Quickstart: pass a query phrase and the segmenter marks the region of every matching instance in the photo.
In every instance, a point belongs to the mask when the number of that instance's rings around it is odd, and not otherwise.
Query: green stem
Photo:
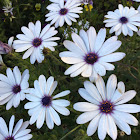
[[[73,129],[60,139],[60,140],[64,140],[65,138],[76,130],[82,126],[80,125],[79,125]]]

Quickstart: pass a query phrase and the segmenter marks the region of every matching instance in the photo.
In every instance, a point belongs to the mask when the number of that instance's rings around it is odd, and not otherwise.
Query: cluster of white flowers
[[[136,26],[140,27],[140,6],[137,11],[132,7],[124,7],[120,3],[118,7],[114,12],[110,11],[105,16],[105,27],[111,27],[110,32],[111,33],[115,32],[116,36],[112,36],[105,41],[106,35],[106,28],[101,28],[97,34],[94,27],[89,27],[89,21],[85,28],[90,28],[86,31],[82,28],[78,34],[73,32],[71,35],[73,42],[66,39],[63,43],[68,50],[60,53],[59,55],[62,61],[68,64],[74,64],[66,70],[64,74],[71,77],[75,77],[81,74],[84,77],[89,77],[91,82],[87,81],[84,82],[84,88],[80,88],[78,91],[81,97],[89,102],[79,102],[74,104],[73,108],[78,111],[85,112],[79,116],[76,121],[79,124],[90,122],[87,129],[87,135],[89,136],[93,135],[98,127],[98,135],[99,139],[104,140],[107,133],[113,140],[117,140],[117,126],[129,136],[131,133],[131,127],[127,124],[137,126],[138,122],[136,118],[130,114],[140,112],[140,106],[135,104],[124,104],[136,96],[136,91],[132,90],[125,92],[125,86],[123,82],[117,83],[117,78],[114,74],[109,77],[106,86],[101,76],[105,76],[107,70],[112,72],[115,68],[112,62],[119,61],[125,57],[125,53],[121,52],[114,52],[120,47],[122,43],[117,36],[121,34],[121,32],[125,35],[133,36],[133,31],[140,33],[140,32]],[[69,90],[63,91],[53,96],[52,95],[57,86],[57,81],[54,81],[54,77],[50,76],[46,81],[45,75],[40,75],[38,80],[34,80],[34,88],[29,88],[29,71],[27,68],[22,74],[17,66],[14,66],[13,71],[8,67],[6,71],[7,76],[0,74],[0,105],[3,105],[7,103],[6,110],[9,110],[12,106],[17,107],[19,106],[20,102],[26,98],[29,102],[25,104],[24,108],[29,109],[28,113],[30,117],[30,121],[23,122],[23,119],[18,121],[14,129],[13,129],[15,117],[12,116],[9,123],[9,133],[4,119],[0,116],[0,140],[27,140],[32,138],[31,130],[26,128],[36,122],[36,126],[39,130],[43,125],[45,120],[49,129],[53,129],[55,123],[57,126],[61,125],[61,120],[58,114],[59,113],[65,116],[69,116],[70,112],[66,107],[70,105],[70,101],[63,99],[56,99],[67,95],[71,92]],[[54,37],[58,32],[55,28],[63,26],[65,22],[70,26],[72,25],[72,21],[76,22],[79,17],[78,13],[82,13],[81,0],[49,0],[53,3],[46,7],[50,11],[46,16],[46,22],[51,21],[49,25],[48,23],[41,31],[41,22],[36,20],[36,23],[29,22],[28,27],[20,27],[23,34],[19,34],[16,36],[18,40],[13,41],[13,37],[9,39],[8,44],[11,48],[14,48],[16,52],[22,52],[28,50],[23,54],[23,59],[30,57],[31,64],[35,64],[36,59],[39,64],[45,59],[42,53],[43,48],[48,48],[52,51],[55,51],[54,46],[57,46],[56,40],[60,40],[60,37]],[[2,58],[0,54],[0,63],[3,63]],[[136,2],[140,2],[139,0],[135,0]],[[51,26],[55,23],[55,27]]]

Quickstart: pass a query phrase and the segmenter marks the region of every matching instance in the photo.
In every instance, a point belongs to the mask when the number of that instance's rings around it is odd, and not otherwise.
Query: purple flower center
[[[120,21],[122,24],[126,24],[128,21],[129,20],[125,17],[121,17],[120,20]]]
[[[15,140],[14,137],[10,136],[6,138],[4,139],[6,140]]]
[[[20,85],[16,85],[12,87],[14,88],[12,90],[14,94],[16,94],[20,92],[21,90],[21,89]]]
[[[85,59],[86,63],[91,64],[93,65],[96,61],[97,63],[98,57],[98,55],[92,52],[88,53],[85,57]]]
[[[64,8],[59,11],[60,15],[66,15],[68,13],[68,9]]]
[[[113,109],[113,107],[114,107],[112,103],[108,101],[103,101],[100,105],[100,111],[103,113],[107,113],[105,114],[112,113]]]
[[[33,46],[36,47],[40,46],[42,42],[43,41],[39,38],[35,38],[32,42]]]
[[[52,99],[52,97],[51,96],[47,96],[45,95],[42,99],[42,105],[46,107],[51,105]]]

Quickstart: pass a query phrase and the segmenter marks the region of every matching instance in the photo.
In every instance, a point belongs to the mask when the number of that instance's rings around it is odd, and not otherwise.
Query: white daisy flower
[[[29,70],[27,69],[24,71],[22,75],[21,76],[21,72],[20,72],[18,67],[16,65],[13,70],[13,73],[12,70],[9,68],[8,67],[6,71],[7,75],[8,76],[6,76],[2,74],[0,74],[0,105],[2,105],[6,103],[7,103],[6,108],[6,110],[9,110],[13,105],[16,109],[20,103],[21,100],[22,102],[25,98],[25,90],[28,89],[29,85],[28,81],[29,77]]]
[[[28,50],[24,53],[23,58],[24,60],[30,56],[30,60],[31,64],[34,64],[36,60],[40,63],[44,60],[44,57],[42,53],[43,47],[48,48],[52,51],[56,51],[55,50],[53,46],[57,46],[57,43],[53,41],[61,39],[58,37],[51,37],[58,33],[58,31],[56,31],[54,27],[50,27],[50,25],[48,24],[44,27],[42,31],[41,30],[41,22],[39,21],[38,20],[35,24],[35,26],[31,21],[30,23],[29,21],[28,28],[24,26],[21,29],[24,34],[18,34],[16,37],[20,40],[15,40],[13,45],[16,50],[16,52],[22,52],[26,50]]]
[[[52,96],[52,95],[54,91],[57,86],[57,81],[54,81],[54,77],[52,77],[52,76],[47,79],[47,82],[44,75],[40,75],[38,81],[37,79],[34,83],[34,88],[27,90],[28,91],[26,92],[31,94],[27,94],[26,97],[30,102],[26,103],[24,107],[25,109],[29,109],[28,113],[31,117],[30,119],[30,123],[31,125],[36,122],[36,125],[39,130],[43,125],[45,120],[46,120],[46,123],[49,129],[53,129],[54,125],[54,122],[57,126],[61,125],[61,120],[57,112],[58,112],[63,115],[68,116],[70,113],[68,109],[66,107],[70,105],[70,102],[64,99],[60,99],[54,100],[57,98],[59,98],[67,95],[71,92],[68,90],[64,91],[54,96]]]
[[[118,83],[119,88],[116,90],[117,83],[117,79],[115,75],[111,75],[108,80],[107,83],[106,88],[104,82],[102,78],[100,76],[96,82],[96,86],[90,82],[85,80],[84,85],[85,88],[80,88],[79,91],[80,96],[82,97],[89,102],[79,102],[75,104],[74,105],[74,109],[78,111],[85,112],[79,116],[76,121],[78,124],[82,124],[86,123],[90,121],[90,122],[87,129],[87,135],[90,136],[94,134],[98,126],[98,136],[100,140],[104,140],[107,134],[114,140],[118,139],[117,138],[117,129],[116,125],[129,136],[131,133],[131,129],[129,125],[128,124],[135,126],[137,126],[138,122],[136,118],[132,115],[129,113],[135,113],[140,112],[140,106],[135,104],[123,104],[129,101],[133,98],[135,97],[136,93],[134,90],[132,90],[125,92],[125,87],[122,81]],[[120,93],[118,89],[121,89],[122,93]]]
[[[118,41],[116,36],[114,36],[110,38],[105,41],[106,33],[106,29],[100,29],[99,33],[96,36],[96,32],[94,27],[90,27],[88,31],[86,33],[84,30],[80,30],[80,36],[74,33],[72,33],[72,38],[74,42],[68,41],[69,40],[64,41],[64,45],[69,51],[62,52],[58,55],[61,57],[62,61],[68,64],[73,64],[72,66],[65,71],[65,75],[69,75],[72,77],[78,76],[80,74],[84,77],[90,77],[90,79],[93,83],[98,77],[98,75],[103,76],[106,74],[106,70],[114,70],[115,66],[109,63],[111,62],[115,62],[120,60],[125,57],[125,53],[118,52],[114,53],[113,52],[117,50],[121,45],[121,41]]]
[[[48,18],[44,21],[51,21],[50,25],[51,23],[51,25],[55,23],[55,25],[56,29],[59,25],[61,28],[64,24],[65,21],[68,25],[72,26],[70,25],[72,25],[72,21],[75,22],[76,22],[76,19],[74,18],[79,18],[79,15],[76,13],[82,13],[81,9],[82,10],[84,8],[80,7],[77,7],[82,4],[76,4],[76,1],[74,0],[67,0],[66,4],[64,1],[65,0],[60,0],[60,2],[59,3],[55,3],[51,4],[48,6],[47,7],[48,10],[50,10],[50,13],[49,13],[44,16]]]
[[[0,119],[0,125],[1,123],[0,128],[0,140],[28,140],[32,138],[32,135],[28,133],[32,132],[31,131],[31,129],[25,129],[28,127],[29,123],[29,121],[23,122],[23,119],[20,119],[15,126],[14,130],[13,128],[14,126],[15,116],[13,115],[10,120],[9,125],[9,130],[8,132],[8,128],[5,121],[1,116]]]
[[[110,32],[111,33],[115,32],[115,33],[117,36],[121,34],[121,31],[126,37],[126,35],[133,36],[133,31],[137,32],[138,30],[139,29],[135,26],[140,26],[140,13],[132,7],[131,8],[125,7],[122,6],[124,5],[119,4],[118,8],[120,9],[116,9],[114,12],[110,11],[109,11],[107,15],[105,15],[106,18],[110,18],[104,21],[104,23],[106,23],[105,27],[111,27]]]

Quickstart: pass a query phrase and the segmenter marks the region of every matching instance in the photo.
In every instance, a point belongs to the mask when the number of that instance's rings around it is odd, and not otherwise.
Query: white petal
[[[102,78],[103,77],[99,77],[96,81],[96,86],[103,100],[106,100],[106,93],[105,84]]]
[[[70,41],[66,40],[63,42],[63,43],[66,48],[70,51],[75,52],[73,53],[79,54],[83,56],[86,54],[79,48],[79,47],[75,45],[76,44]]]
[[[15,139],[18,140],[28,140],[32,138],[32,136],[33,135],[29,134],[27,135],[26,135],[22,137]]]
[[[102,99],[96,87],[95,86],[95,85],[88,81],[85,81],[84,84],[84,86],[87,91],[92,97],[93,98],[97,100],[99,102],[103,101],[102,100]]]
[[[8,67],[6,71],[8,79],[11,85],[15,85],[16,83],[12,70],[9,68]]]
[[[48,95],[52,86],[54,81],[54,77],[50,76],[47,80],[46,86],[46,90],[47,90],[45,94]]]
[[[124,58],[126,54],[125,53],[117,52],[115,53],[114,53],[104,56],[99,59],[99,63],[100,61],[107,62],[115,62],[120,60]]]
[[[81,97],[90,102],[97,105],[100,103],[96,100],[95,99],[95,98],[90,95],[84,88],[80,88],[78,91]]]
[[[107,116],[103,114],[100,119],[99,121],[98,130],[98,136],[100,140],[104,140],[106,136],[107,130]],[[106,127],[105,128],[105,126],[106,126]]]
[[[87,130],[87,134],[88,136],[92,136],[95,132],[97,129],[101,115],[102,114],[98,114],[89,124]]]
[[[49,107],[47,111],[46,109],[46,122],[49,129],[53,129],[54,125],[54,123],[51,117]]]
[[[10,137],[12,135],[13,125],[14,127],[15,116],[13,114],[12,116],[9,123],[9,133]]]
[[[53,95],[53,99],[59,98],[65,96],[69,94],[71,92],[68,90],[61,92],[54,96]]]
[[[67,116],[71,113],[70,112],[67,108],[61,106],[57,106],[53,104],[52,106],[56,111],[65,116]]]
[[[42,89],[41,91],[39,83],[36,79],[34,82],[34,85],[35,89],[38,93],[39,94],[43,96]]]
[[[75,110],[83,112],[86,111],[92,111],[97,110],[100,108],[98,106],[87,102],[77,102],[79,103],[75,103],[73,107]]]
[[[87,53],[87,49],[81,37],[75,33],[72,33],[72,39],[78,47],[82,50],[83,50],[83,52]]]
[[[52,118],[54,122],[57,126],[61,125],[61,120],[57,112],[51,107],[50,108],[49,107]]]
[[[56,88],[58,83],[57,81],[54,81],[50,90],[49,95],[51,96]]]
[[[10,37],[8,41],[8,45],[12,47],[12,42],[13,44],[14,37],[12,37],[14,36]]]
[[[119,82],[118,84],[118,88],[116,89],[118,89],[120,93],[124,93],[125,91],[125,86],[123,82]]]
[[[88,122],[93,119],[99,114],[99,110],[95,111],[82,113],[77,119],[76,122],[78,124],[83,124]]]
[[[71,74],[72,73],[82,67],[85,63],[86,62],[80,62],[82,63],[78,63],[73,65],[66,70],[64,74],[67,75]]]
[[[23,59],[25,59],[29,57],[32,53],[34,49],[34,47],[32,47],[28,49],[24,54],[22,58]]]
[[[36,109],[36,110],[32,115],[30,119],[30,123],[31,125],[36,122],[37,118],[38,120],[39,114],[45,109],[41,107],[39,108]],[[42,125],[43,125],[43,124],[42,123]]]
[[[1,116],[0,118],[0,125],[1,123],[0,128],[0,133],[5,137],[9,136],[8,135],[8,129],[6,124],[3,118]]]
[[[89,42],[88,35],[84,30],[80,30],[79,35],[80,33],[80,36],[84,42],[84,43],[86,47],[87,52],[90,52],[91,51]]]
[[[32,34],[31,30],[30,30],[26,27],[25,26],[21,27],[22,32],[29,38],[32,39],[34,38],[33,32]]]
[[[46,108],[44,108],[40,111],[36,124],[37,128],[40,129],[43,125],[45,118],[45,114]]]
[[[88,31],[87,31],[90,45],[91,51],[93,52],[95,44],[96,38],[96,31],[94,27],[90,27]]]
[[[40,38],[42,38],[49,29],[50,28],[50,24],[47,24],[43,29],[40,35]]]
[[[98,51],[99,51],[103,44],[105,40],[106,34],[106,29],[100,29],[96,38],[95,45],[94,46],[94,50],[96,54]]]
[[[122,95],[119,99],[115,101],[115,105],[119,105],[127,102],[134,98],[136,95],[136,91],[132,90],[131,90],[129,91],[128,91],[123,94]]]
[[[17,133],[14,137],[15,139],[20,138],[24,136],[25,136],[31,132],[31,130],[29,129],[25,129],[27,130],[23,130]]]
[[[107,92],[107,100],[110,100],[112,97],[116,89],[117,83],[117,78],[113,73],[109,78],[107,82],[106,90]]]
[[[131,113],[135,113],[140,112],[140,106],[135,104],[122,104],[124,105],[119,105],[114,107],[115,109],[119,111]]]
[[[64,99],[57,99],[59,100],[54,100],[53,99],[52,104],[59,106],[61,106],[66,107],[70,105],[70,102]]]
[[[25,104],[24,107],[26,109],[28,109],[36,107],[41,103],[39,102],[29,102]]]
[[[39,84],[43,94],[46,92],[46,79],[44,75],[40,75],[39,78]]]
[[[128,113],[117,111],[116,112],[115,110],[114,115],[117,115],[119,118],[120,119],[131,125],[136,126],[138,125],[138,120],[132,115]]]
[[[114,41],[116,42],[111,42],[106,45],[107,46],[103,45],[102,47],[99,51],[98,53],[100,57],[101,56],[107,55],[117,50],[121,45],[122,44],[121,41]]]
[[[41,29],[41,22],[38,20],[35,25],[35,29],[36,37],[39,37]]]
[[[13,70],[13,73],[15,77],[16,83],[19,85],[21,81],[21,74],[19,69],[16,65]]]
[[[97,73],[101,76],[105,76],[106,72],[106,70],[104,66],[97,62],[94,64],[94,68]]]
[[[20,119],[15,126],[15,128],[14,128],[12,136],[15,136],[22,125],[23,123],[23,119]]]
[[[117,128],[113,118],[112,119],[111,115],[107,115],[108,123],[108,135],[114,140],[118,139],[117,138]]]
[[[83,71],[81,75],[84,77],[90,77],[92,73],[92,65],[87,65],[87,68]]]
[[[115,122],[119,128],[123,131],[128,135],[132,134],[131,133],[131,129],[129,125],[124,121],[119,118],[119,116],[113,113],[112,115],[115,121]]]
[[[20,94],[18,94],[13,97],[14,98],[13,103],[13,104],[15,108],[18,107],[19,103],[20,105]]]

